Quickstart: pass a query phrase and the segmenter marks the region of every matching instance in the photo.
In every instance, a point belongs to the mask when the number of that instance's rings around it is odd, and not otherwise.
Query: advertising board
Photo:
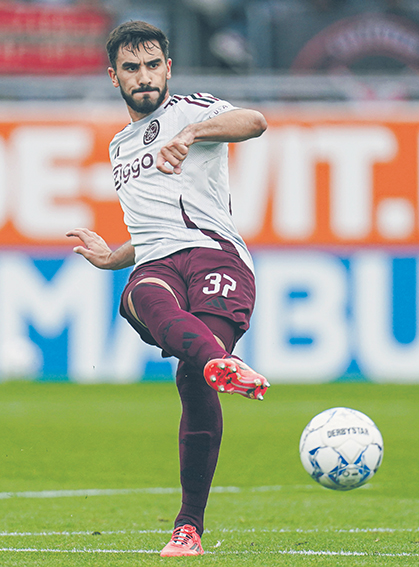
[[[281,107],[264,111],[270,125],[263,137],[230,147],[231,183],[234,219],[254,256],[258,294],[251,330],[242,340],[237,352],[274,382],[318,382],[339,379],[369,379],[377,381],[419,381],[419,340],[417,334],[418,278],[419,108],[403,106],[363,107]],[[173,377],[174,360],[161,359],[158,350],[143,344],[117,313],[119,296],[130,271],[102,272],[71,252],[73,243],[65,237],[66,230],[83,225],[97,232],[113,247],[128,240],[112,179],[107,150],[110,139],[128,122],[126,112],[118,106],[88,107],[79,106],[27,107],[0,106],[0,376],[25,375],[40,379],[67,379],[81,381],[126,381]]]

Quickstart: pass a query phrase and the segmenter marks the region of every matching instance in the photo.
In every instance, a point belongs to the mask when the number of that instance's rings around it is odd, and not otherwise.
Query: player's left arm
[[[181,164],[188,155],[189,147],[193,144],[199,142],[217,142],[221,143],[240,142],[252,138],[260,136],[267,128],[267,122],[263,115],[258,111],[249,109],[235,109],[223,113],[217,116],[201,122],[191,124],[187,126],[180,132],[167,144],[161,148],[157,157],[157,169],[165,174],[181,173]]]

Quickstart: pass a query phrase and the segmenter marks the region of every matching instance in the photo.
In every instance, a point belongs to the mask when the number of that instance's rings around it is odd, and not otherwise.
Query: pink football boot
[[[196,531],[196,527],[186,524],[174,529],[171,540],[163,549],[160,554],[163,557],[192,556],[204,554],[199,534]]]
[[[267,389],[270,385],[265,377],[257,373],[243,362],[234,358],[223,358],[219,359],[212,359],[204,366],[204,377],[208,385],[219,392],[234,393],[238,393],[248,398],[262,400]]]

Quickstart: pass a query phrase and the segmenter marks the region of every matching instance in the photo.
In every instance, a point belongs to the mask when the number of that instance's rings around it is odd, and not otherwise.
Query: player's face
[[[134,50],[129,46],[119,49],[116,65],[116,70],[110,67],[108,71],[114,86],[120,88],[121,94],[128,106],[129,113],[134,121],[142,118],[157,109],[169,96],[167,82],[171,75],[171,59],[165,60],[164,55],[158,43],[147,42],[146,44],[140,44],[138,49]]]

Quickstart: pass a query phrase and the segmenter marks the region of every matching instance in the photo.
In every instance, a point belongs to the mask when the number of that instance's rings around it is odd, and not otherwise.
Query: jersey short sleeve
[[[172,98],[168,105],[180,103],[178,107],[183,115],[184,122],[184,126],[194,122],[201,122],[205,120],[213,118],[227,111],[238,109],[227,101],[221,100],[208,93],[195,93],[183,97],[176,95]]]

